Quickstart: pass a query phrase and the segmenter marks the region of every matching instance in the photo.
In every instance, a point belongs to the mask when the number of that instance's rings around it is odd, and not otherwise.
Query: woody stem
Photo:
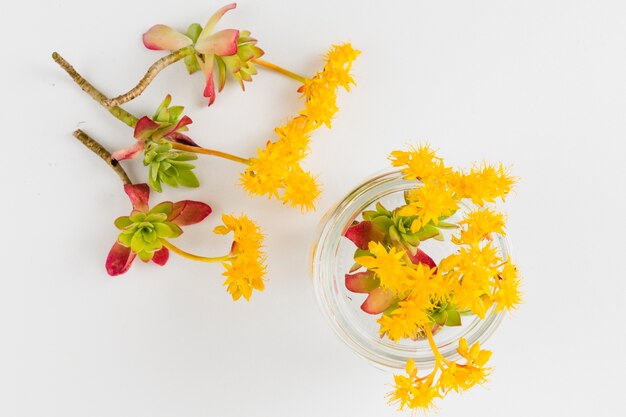
[[[151,65],[143,77],[138,83],[137,85],[127,92],[111,99],[106,99],[102,101],[105,106],[116,106],[130,101],[139,96],[149,85],[161,71],[170,65],[194,53],[194,47],[192,45],[179,49],[160,59]]]
[[[215,156],[227,159],[236,162],[248,165],[250,164],[250,159],[243,158],[238,156],[223,152],[211,149],[203,148],[204,147],[186,145],[181,143],[174,142],[170,142],[173,148],[184,151],[207,155]]]
[[[210,263],[227,261],[231,257],[230,254],[220,257],[205,257],[192,254],[185,251],[172,244],[172,243],[164,239],[160,239],[163,245],[170,250],[183,257],[191,260]]]
[[[304,77],[299,75],[286,69],[264,60],[259,59],[255,59],[254,62],[255,63],[266,68],[270,69],[287,76],[303,84],[308,80]]]
[[[103,104],[103,101],[108,100],[108,98],[80,75],[67,61],[56,52],[53,52],[52,57],[55,62],[64,70],[68,73],[73,80],[78,84],[80,88],[88,94],[95,100],[101,104],[114,116],[129,126],[134,127],[139,119],[119,106],[108,106]]]
[[[93,152],[103,160],[114,170],[124,184],[132,184],[132,182],[125,171],[119,163],[111,158],[111,154],[103,146],[80,129],[73,132],[73,136],[86,146],[90,150]]]

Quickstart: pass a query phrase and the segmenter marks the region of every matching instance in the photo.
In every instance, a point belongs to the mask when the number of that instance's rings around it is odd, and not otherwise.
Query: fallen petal
[[[116,241],[112,247],[107,257],[105,266],[108,274],[111,276],[116,276],[125,273],[130,267],[136,255],[128,248]]]
[[[172,213],[168,219],[170,221],[180,226],[192,225],[200,222],[212,212],[211,206],[201,202],[189,200],[184,200],[175,203]]]
[[[166,25],[158,24],[149,29],[147,32],[143,34],[143,42],[145,47],[152,50],[167,50],[174,51],[189,45],[193,43],[190,38],[183,34]]]

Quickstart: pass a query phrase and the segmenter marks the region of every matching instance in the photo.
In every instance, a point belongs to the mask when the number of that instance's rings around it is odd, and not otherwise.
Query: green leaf
[[[199,157],[197,155],[192,153],[186,152],[177,152],[175,156],[175,160],[178,161],[188,161],[195,160]]]
[[[191,39],[194,44],[196,43],[199,36],[202,31],[203,27],[198,23],[193,23],[188,26],[186,33],[187,36]]]
[[[386,231],[391,227],[392,227],[394,223],[393,222],[389,217],[383,216],[379,216],[372,220],[372,222],[376,227],[382,231]]]
[[[431,316],[434,321],[440,325],[444,325],[446,323],[447,317],[448,315],[446,310],[440,310],[433,313],[431,313]]]
[[[191,188],[196,188],[200,186],[199,181],[197,177],[192,170],[180,170],[177,180],[180,185]]]
[[[160,203],[152,208],[148,213],[149,215],[151,214],[155,214],[159,213],[164,214],[167,216],[165,218],[171,214],[173,210],[173,203],[170,201],[166,201],[161,203]],[[164,221],[166,219],[164,219],[160,221]]]
[[[180,171],[185,170],[191,170],[196,167],[195,166],[195,165],[185,162],[181,162],[177,160],[171,159],[168,162],[178,170]]]
[[[378,216],[378,212],[370,210],[366,210],[368,211],[364,211],[362,214],[363,219],[367,221],[371,221]]]
[[[366,256],[373,256],[371,252],[369,250],[365,250],[357,248],[355,251],[354,255],[354,259],[355,258]]]
[[[162,171],[159,176],[159,180],[173,188],[178,188],[178,183],[175,178]]]
[[[447,319],[445,323],[446,326],[459,326],[462,324],[461,321],[461,316],[457,310],[452,308],[453,309],[448,309],[446,310],[447,314]]]
[[[391,226],[389,229],[389,235],[392,240],[399,242],[401,241],[401,239],[400,235],[397,230],[395,226]]]
[[[131,242],[133,235],[134,234],[121,233],[118,237],[118,241],[124,246],[126,247],[130,247]]]
[[[392,213],[388,210],[379,202],[377,202],[376,205],[376,211],[381,214],[383,214],[387,216],[391,216]]]
[[[153,257],[154,253],[143,250],[136,252],[136,253],[139,258],[143,261],[146,262],[150,261]]]
[[[123,217],[118,217],[114,222],[114,224],[117,228],[121,230],[133,224],[134,223],[130,220],[129,216],[121,216]]]

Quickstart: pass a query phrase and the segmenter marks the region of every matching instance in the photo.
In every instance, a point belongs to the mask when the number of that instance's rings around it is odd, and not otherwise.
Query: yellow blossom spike
[[[231,257],[222,263],[225,269],[224,275],[227,279],[223,282],[234,301],[243,296],[248,302],[253,290],[263,291],[264,287],[263,278],[266,272],[265,261],[265,255],[263,251],[263,236],[258,226],[245,215],[237,216],[222,214],[223,226],[217,226],[214,233],[223,234],[233,232],[233,248],[231,252]]]

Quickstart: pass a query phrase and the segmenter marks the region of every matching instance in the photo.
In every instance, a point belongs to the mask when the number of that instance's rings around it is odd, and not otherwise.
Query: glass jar
[[[376,366],[385,369],[403,369],[407,360],[413,358],[418,369],[432,368],[435,362],[433,354],[426,340],[402,340],[396,343],[380,335],[377,320],[380,316],[367,314],[359,307],[368,295],[350,292],[345,286],[345,276],[354,262],[353,256],[356,246],[343,235],[354,220],[360,220],[362,211],[372,209],[378,201],[391,210],[404,204],[404,192],[419,186],[421,182],[405,180],[401,172],[393,171],[380,174],[368,180],[351,192],[323,217],[316,240],[312,248],[310,271],[319,307],[335,332],[353,351]],[[447,360],[459,360],[457,350],[459,338],[465,337],[470,345],[480,340],[481,344],[497,329],[503,315],[492,308],[482,320],[474,315],[462,316],[462,326],[445,326],[433,336],[439,351]],[[451,232],[442,230],[445,238],[443,242],[431,239],[421,243],[420,247],[438,263],[444,257],[456,251],[458,247],[449,241]],[[508,241],[504,236],[494,235],[493,243],[502,258],[506,259],[510,253]],[[464,203],[451,219],[456,222],[472,207],[471,203]]]

